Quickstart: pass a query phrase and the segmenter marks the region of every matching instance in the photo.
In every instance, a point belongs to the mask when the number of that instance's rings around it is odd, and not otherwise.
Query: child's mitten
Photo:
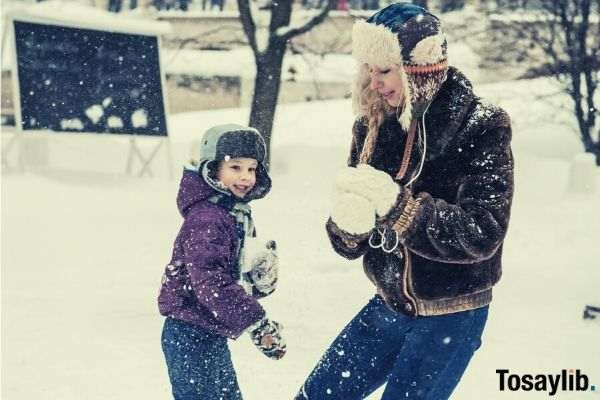
[[[280,324],[265,317],[252,326],[248,329],[253,343],[263,354],[272,359],[279,360],[286,354],[286,344],[281,334],[283,328]]]

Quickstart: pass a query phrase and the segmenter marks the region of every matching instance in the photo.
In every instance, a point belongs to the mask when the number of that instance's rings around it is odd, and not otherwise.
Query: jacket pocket
[[[365,256],[363,263],[363,267],[368,278],[376,285],[378,293],[389,308],[394,311],[410,315],[414,314],[414,307],[404,291],[404,282],[406,270],[406,259],[403,253],[403,247],[399,246],[397,250],[392,253],[388,253],[375,249],[370,249]]]

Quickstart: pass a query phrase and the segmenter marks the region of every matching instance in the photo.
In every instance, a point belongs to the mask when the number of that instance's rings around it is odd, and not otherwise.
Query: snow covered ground
[[[123,174],[128,143],[115,137],[56,135],[49,143],[48,167],[30,167],[22,174],[5,172],[2,176],[2,400],[54,399],[67,400],[168,399],[170,389],[160,347],[161,318],[157,313],[155,300],[164,263],[168,261],[173,240],[181,221],[174,204],[178,181],[166,179],[162,157],[152,167],[159,177],[138,179]],[[547,399],[547,393],[499,392],[496,369],[505,368],[520,374],[557,374],[561,369],[578,368],[588,375],[592,384],[600,387],[600,323],[581,320],[583,307],[589,303],[599,304],[600,171],[597,167],[589,181],[596,183],[596,192],[568,193],[570,161],[582,151],[566,109],[569,104],[550,80],[539,80],[480,85],[478,92],[507,109],[513,118],[516,165],[516,192],[510,229],[505,248],[503,279],[497,287],[482,348],[478,351],[453,399]],[[335,255],[327,241],[323,223],[327,219],[331,180],[337,169],[344,165],[349,144],[352,119],[349,100],[281,106],[278,110],[273,147],[273,194],[253,205],[260,236],[278,239],[281,265],[280,287],[275,294],[263,302],[271,317],[284,323],[289,352],[279,363],[263,357],[245,336],[230,344],[245,400],[270,400],[291,399],[330,341],[374,292],[358,261],[350,262]],[[198,139],[204,129],[219,122],[247,122],[247,108],[174,115],[170,121],[176,165],[185,162],[192,141]],[[599,399],[597,393],[558,393],[557,399]]]

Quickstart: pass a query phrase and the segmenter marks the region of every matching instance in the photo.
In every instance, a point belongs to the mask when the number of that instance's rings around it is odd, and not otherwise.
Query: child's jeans
[[[162,347],[165,357],[172,389],[174,400],[242,400],[238,384],[226,338],[208,332],[203,329],[173,318],[166,318],[162,333]]]
[[[307,379],[295,400],[354,400],[363,399],[382,385],[387,384],[381,400],[414,399],[441,400],[448,399],[462,376],[473,354],[480,346],[482,333],[487,319],[488,307],[445,315],[425,317],[411,317],[396,313],[387,308],[380,296],[375,296],[369,302],[344,329],[329,348]]]

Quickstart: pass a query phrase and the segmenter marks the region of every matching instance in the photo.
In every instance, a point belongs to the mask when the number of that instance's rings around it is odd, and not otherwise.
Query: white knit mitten
[[[364,197],[351,192],[342,192],[335,190],[334,195],[331,213],[331,217],[334,223],[342,230],[351,234],[363,234],[369,232],[375,225],[375,209],[372,203]]]
[[[361,164],[354,168],[350,167],[346,168],[339,173],[335,182],[337,191],[353,193],[363,197],[370,201],[373,205],[377,215],[382,216],[386,215],[394,204],[402,188],[385,172],[378,170],[367,164]]]

